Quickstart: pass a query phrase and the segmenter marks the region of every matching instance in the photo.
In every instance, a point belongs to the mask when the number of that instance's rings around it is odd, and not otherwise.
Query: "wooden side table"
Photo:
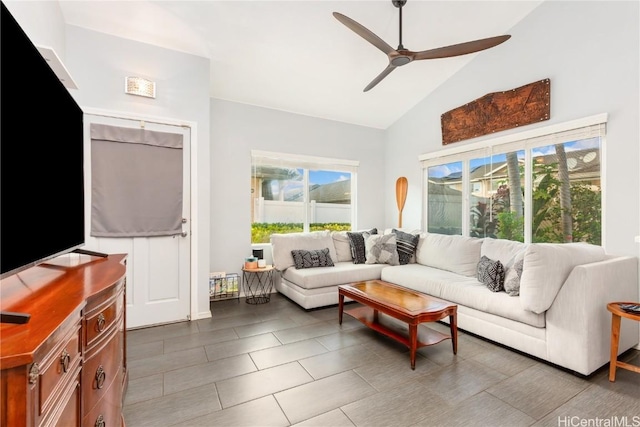
[[[260,268],[242,268],[243,276],[243,281],[245,292],[245,302],[251,304],[260,304],[269,302],[271,293],[273,288],[273,273],[275,269],[273,265]]]
[[[640,366],[637,366],[623,362],[617,360],[618,354],[618,349],[620,333],[620,326],[622,317],[637,321],[640,321],[640,313],[635,313],[624,311],[620,306],[620,304],[639,304],[634,302],[612,302],[607,305],[607,310],[612,313],[611,345],[610,354],[610,360],[609,381],[614,382],[616,374],[616,368],[621,368],[640,373]]]

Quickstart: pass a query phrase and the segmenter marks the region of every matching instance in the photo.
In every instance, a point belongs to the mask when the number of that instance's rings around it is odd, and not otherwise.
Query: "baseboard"
[[[196,318],[190,320],[199,320],[213,317],[210,310],[206,310],[208,311],[198,313]]]

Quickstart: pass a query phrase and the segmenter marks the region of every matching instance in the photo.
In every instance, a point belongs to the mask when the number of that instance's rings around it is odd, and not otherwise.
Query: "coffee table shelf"
[[[409,348],[411,347],[406,323],[394,319],[385,315],[376,315],[376,311],[372,308],[367,306],[361,306],[352,308],[345,309],[344,313],[358,320],[371,329],[387,336],[403,344]],[[436,344],[446,339],[451,339],[451,336],[432,329],[424,325],[419,326],[417,336],[417,348]]]

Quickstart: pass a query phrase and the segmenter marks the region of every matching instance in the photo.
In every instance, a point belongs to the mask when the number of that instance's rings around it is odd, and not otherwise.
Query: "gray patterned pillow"
[[[477,265],[477,279],[488,287],[488,289],[494,292],[498,292],[504,290],[505,272],[503,264],[498,260],[494,261],[483,255]]]
[[[294,262],[295,268],[298,269],[321,267],[333,267],[334,265],[329,252],[329,248],[322,248],[324,249],[312,250],[292,250],[291,252]]]
[[[507,294],[511,296],[519,296],[520,281],[523,269],[523,265],[524,259],[522,258],[516,262],[512,267],[507,270],[507,273],[505,278],[504,289]]]
[[[377,234],[377,228],[374,228],[368,231],[356,232],[346,232],[350,242],[351,254],[354,264],[364,264],[366,260],[365,238],[370,235],[374,235]]]
[[[396,236],[397,249],[399,257],[399,264],[402,265],[408,264],[415,252],[417,245],[419,241],[419,235],[410,234],[396,229],[392,229],[392,231]]]
[[[393,232],[389,234],[381,235],[371,235],[365,239],[366,255],[366,264],[382,264],[399,265],[399,259],[396,241],[396,236]]]

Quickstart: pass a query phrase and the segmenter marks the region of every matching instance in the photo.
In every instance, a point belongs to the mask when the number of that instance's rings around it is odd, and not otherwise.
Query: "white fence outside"
[[[254,199],[254,215],[253,222],[264,223],[300,223],[304,222],[304,202],[265,201],[262,197]],[[343,204],[319,203],[313,201],[309,205],[309,223],[351,223],[351,204]]]

